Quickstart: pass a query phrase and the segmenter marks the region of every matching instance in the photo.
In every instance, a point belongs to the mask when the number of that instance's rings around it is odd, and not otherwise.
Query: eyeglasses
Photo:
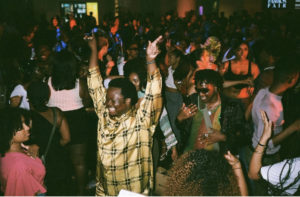
[[[209,89],[207,88],[198,88],[200,89],[196,89],[197,93],[201,93],[205,94],[209,92]]]

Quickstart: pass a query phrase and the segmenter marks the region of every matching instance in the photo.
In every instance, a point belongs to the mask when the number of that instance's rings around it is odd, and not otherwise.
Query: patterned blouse
[[[93,101],[96,113],[99,119],[98,124],[98,135],[97,176],[96,195],[103,195],[116,196],[122,188],[131,191],[148,195],[153,187],[153,183],[152,146],[152,135],[154,134],[155,128],[158,122],[162,107],[162,98],[161,94],[162,80],[159,70],[156,70],[153,75],[148,75],[146,91],[145,96],[138,109],[134,108],[119,117],[110,117],[107,109],[105,105],[106,95],[106,90],[103,85],[103,80],[97,67],[89,70],[88,82],[89,92]]]

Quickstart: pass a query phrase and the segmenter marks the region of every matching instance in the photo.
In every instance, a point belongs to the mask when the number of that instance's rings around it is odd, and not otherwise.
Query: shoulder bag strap
[[[56,109],[54,108],[50,108],[52,109],[54,118],[53,117],[54,122],[53,120],[53,126],[49,139],[44,155],[44,158],[46,158],[47,153],[50,147],[52,139],[54,135],[56,128],[57,120],[57,116]]]

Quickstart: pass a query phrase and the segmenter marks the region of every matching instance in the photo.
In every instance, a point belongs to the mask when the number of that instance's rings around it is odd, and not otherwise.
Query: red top
[[[46,193],[46,190],[43,184],[46,171],[44,166],[42,162],[39,158],[33,158],[22,153],[16,152],[10,152],[6,153],[4,157],[0,157],[0,178],[1,182],[2,190],[5,196],[33,196],[39,193]]]

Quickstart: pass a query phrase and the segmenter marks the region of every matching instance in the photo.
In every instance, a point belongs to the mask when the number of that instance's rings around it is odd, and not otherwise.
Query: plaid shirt
[[[154,74],[148,77],[147,85],[144,98],[138,109],[133,108],[126,113],[118,117],[113,118],[109,116],[108,110],[105,105],[106,95],[106,91],[103,85],[101,76],[97,68],[89,69],[88,84],[89,92],[93,101],[96,113],[99,119],[98,126],[98,136],[97,175],[96,195],[109,195],[113,196],[117,195],[121,189],[124,189],[139,193],[148,194],[153,187],[153,182],[152,145],[152,136],[159,119],[162,106],[162,98],[161,94],[162,82],[161,76],[158,68]]]

